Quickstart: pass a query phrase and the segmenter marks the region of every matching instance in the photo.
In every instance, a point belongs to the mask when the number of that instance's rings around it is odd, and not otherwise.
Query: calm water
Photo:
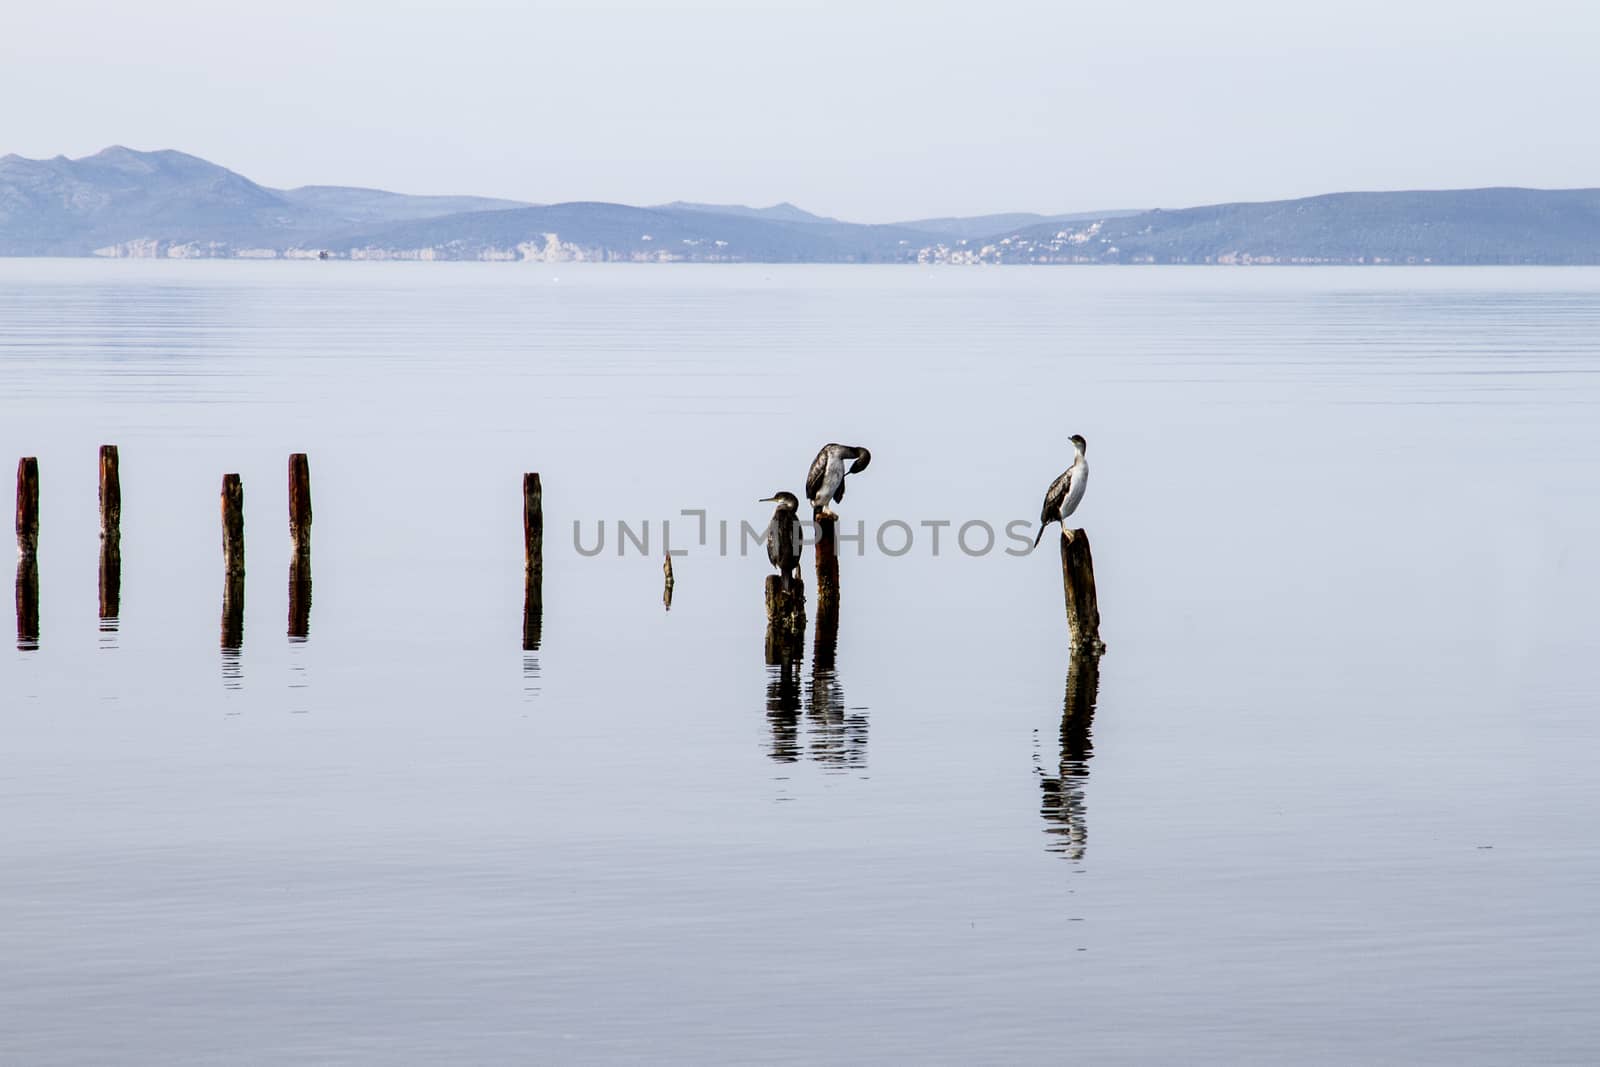
[[[1600,562],[1600,271],[729,268],[0,261],[0,462],[38,455],[42,487],[38,648],[0,651],[0,1059],[10,1063],[284,1061],[1183,1061],[1591,1062],[1600,1039],[1600,783]],[[773,491],[800,489],[812,453],[829,439],[869,445],[874,457],[838,509],[867,528],[866,552],[845,555],[835,657],[809,633],[798,663],[767,665],[761,551],[738,555],[738,522],[764,523]],[[1107,644],[1095,691],[1069,669],[1057,554],[1006,555],[1005,522],[1032,519],[1076,432],[1086,435],[1095,478],[1076,520],[1092,535]],[[310,453],[315,507],[314,592],[307,640],[290,640],[285,462]],[[224,653],[217,490],[224,471],[244,477],[249,571],[241,650]],[[96,450],[121,445],[124,557],[118,620],[97,618]],[[541,647],[523,650],[521,473],[542,472],[547,535]],[[661,608],[661,520],[681,547],[671,612]],[[971,519],[1000,532],[995,551],[968,557],[952,538]],[[651,525],[649,553],[617,554],[616,521]],[[913,528],[911,551],[891,557],[871,542],[894,519]]]

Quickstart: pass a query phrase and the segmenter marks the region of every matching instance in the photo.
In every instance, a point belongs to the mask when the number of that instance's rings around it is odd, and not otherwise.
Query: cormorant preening
[[[811,465],[806,482],[806,493],[816,515],[836,518],[827,505],[836,500],[842,501],[845,491],[845,475],[865,470],[871,459],[870,451],[863,447],[829,443],[821,449]]]
[[[1088,467],[1085,456],[1086,440],[1080,435],[1073,435],[1070,439],[1074,447],[1075,457],[1070,467],[1051,483],[1044,500],[1040,520],[1040,528],[1035,544],[1037,548],[1047,524],[1060,521],[1064,533],[1066,529],[1065,519],[1073,513],[1084,495],[1088,476]]]
[[[782,578],[783,588],[788,589],[791,575],[798,577],[800,555],[803,542],[803,529],[798,514],[799,500],[791,493],[784,491],[760,502],[776,502],[776,507],[766,532],[766,543],[769,559],[778,570]]]

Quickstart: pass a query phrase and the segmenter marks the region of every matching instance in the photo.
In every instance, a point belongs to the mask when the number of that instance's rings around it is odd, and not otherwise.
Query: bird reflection
[[[766,709],[772,736],[770,757],[778,763],[798,763],[804,754],[829,770],[860,769],[866,765],[867,719],[863,712],[848,710],[835,666],[839,626],[839,602],[836,594],[819,594],[813,641],[811,671],[805,681],[802,700],[802,666],[804,655],[804,616],[778,616],[770,613],[765,646],[767,670]],[[768,577],[769,606],[781,579],[776,575]],[[804,586],[795,581],[795,592],[803,598]]]
[[[1074,652],[1069,660],[1060,730],[1059,772],[1057,777],[1041,776],[1041,813],[1047,824],[1046,831],[1050,836],[1048,848],[1073,860],[1082,860],[1087,844],[1086,808],[1084,790],[1088,776],[1088,762],[1093,755],[1091,727],[1099,691],[1099,657],[1091,653]]]
[[[15,588],[17,635],[17,647],[19,651],[33,651],[39,648],[39,581],[37,559],[31,552],[20,557],[17,568]]]

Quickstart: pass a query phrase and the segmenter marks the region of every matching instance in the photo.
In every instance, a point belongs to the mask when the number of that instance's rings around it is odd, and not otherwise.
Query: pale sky
[[[0,33],[0,154],[81,156],[111,144],[190,151],[270,185],[355,184],[421,193],[472,193],[543,202],[588,199],[644,204],[680,199],[758,204],[786,201],[858,222],[1018,210],[1057,212],[1283,198],[1348,189],[1600,186],[1600,138],[1593,133],[1600,88],[1600,6],[1580,0],[1345,0],[1307,4],[1292,0],[851,2],[725,2],[304,0],[238,5],[221,0],[11,0]]]

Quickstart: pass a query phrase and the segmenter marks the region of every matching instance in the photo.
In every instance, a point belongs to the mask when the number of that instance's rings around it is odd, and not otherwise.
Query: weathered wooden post
[[[101,445],[99,451],[99,496],[102,541],[120,542],[121,497],[119,463],[119,451],[117,445]]]
[[[535,651],[539,649],[542,636],[542,556],[543,534],[542,487],[540,475],[536,472],[524,473],[523,484],[525,556],[525,594],[523,628],[523,651]]]
[[[39,501],[38,465],[36,457],[20,458],[17,471],[16,512],[16,531],[19,554],[15,590],[17,633],[17,648],[29,652],[38,648],[39,631],[37,554],[39,527],[38,513]]]
[[[826,608],[832,606],[836,612],[839,599],[839,564],[837,551],[836,518],[814,511],[813,519],[817,535],[815,554],[818,589],[818,603],[819,619]]]
[[[120,575],[121,569],[120,532],[121,499],[118,446],[102,445],[99,452],[100,555],[99,560],[99,615],[102,631],[115,631],[120,613]]]
[[[1092,555],[1086,531],[1079,529],[1071,531],[1063,531],[1061,538],[1061,564],[1070,639],[1074,649],[1087,651],[1097,655],[1106,649],[1099,635],[1100,615],[1098,609]]]
[[[239,474],[225,474],[222,481],[221,498],[221,511],[225,572],[230,576],[245,574],[243,491]]]
[[[16,513],[16,531],[19,553],[24,559],[34,557],[37,552],[39,532],[39,484],[38,465],[36,457],[24,457],[19,460],[17,472]]]
[[[311,544],[312,511],[308,457],[303,452],[290,455],[288,463],[288,497],[290,532],[295,554],[309,556]]]
[[[288,510],[292,552],[289,574],[289,602],[287,634],[291,641],[303,641],[308,637],[312,594],[311,545],[312,510],[308,456],[303,453],[294,453],[288,459]]]
[[[797,577],[791,578],[786,588],[781,575],[767,575],[765,583],[765,598],[768,623],[766,644],[768,665],[776,665],[788,660],[797,660],[803,655],[803,643],[806,621],[804,583]]]
[[[664,579],[663,604],[666,611],[670,612],[675,582],[671,556],[669,551],[664,557],[663,569]]]
[[[243,491],[239,474],[226,474],[223,478],[221,494],[221,510],[225,575],[220,644],[224,655],[224,679],[236,679],[238,675],[238,652],[242,649],[245,581]]]

